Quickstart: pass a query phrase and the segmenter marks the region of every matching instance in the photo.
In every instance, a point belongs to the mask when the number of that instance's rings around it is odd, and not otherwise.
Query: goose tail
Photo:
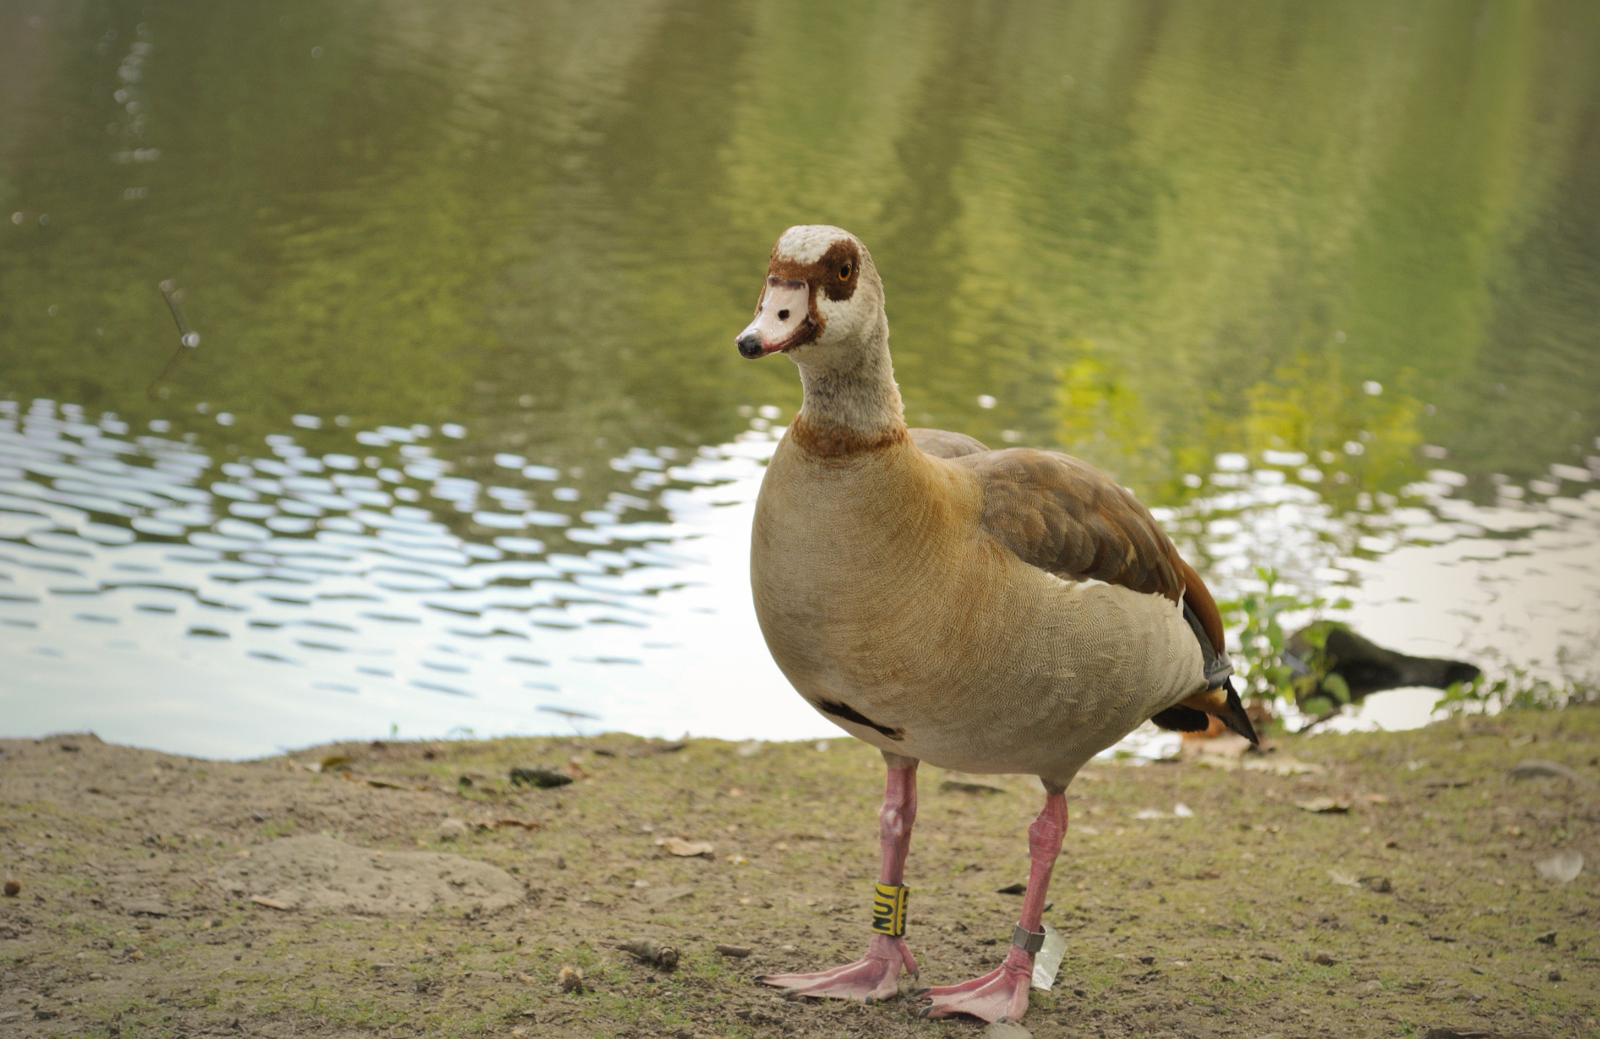
[[[1223,688],[1226,692],[1226,699],[1223,710],[1216,715],[1227,728],[1250,741],[1252,745],[1259,746],[1259,738],[1230,676],[1225,680]]]

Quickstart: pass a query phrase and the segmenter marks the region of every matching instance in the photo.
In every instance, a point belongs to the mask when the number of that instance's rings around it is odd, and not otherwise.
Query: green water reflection
[[[1596,453],[1600,386],[1600,8],[1591,3],[717,3],[201,3],[13,4],[0,31],[0,209],[0,312],[0,396],[65,400],[141,423],[164,417],[214,450],[250,451],[302,412],[357,426],[463,423],[463,472],[503,450],[562,467],[603,466],[628,446],[720,443],[744,428],[740,405],[799,403],[788,365],[742,363],[733,350],[776,234],[793,222],[839,222],[868,241],[887,280],[897,365],[912,422],[966,430],[988,440],[1061,446],[1105,466],[1155,501],[1182,501],[1219,451],[1301,450],[1335,501],[1398,487],[1441,458],[1486,486],[1492,472],[1524,479]],[[177,342],[157,281],[174,278],[202,341],[152,387]]]

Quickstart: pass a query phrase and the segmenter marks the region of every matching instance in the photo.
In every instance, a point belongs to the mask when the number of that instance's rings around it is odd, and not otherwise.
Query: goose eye
[[[847,262],[839,270],[838,276],[841,281],[848,281],[852,272],[852,265]]]

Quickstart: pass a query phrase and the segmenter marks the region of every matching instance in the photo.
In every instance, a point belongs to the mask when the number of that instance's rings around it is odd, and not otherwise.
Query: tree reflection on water
[[[220,523],[255,523],[289,550],[367,521],[307,496],[382,495],[388,515],[423,510],[461,567],[595,558],[624,514],[666,551],[683,547],[676,502],[734,445],[793,414],[799,389],[784,365],[746,365],[732,351],[774,236],[791,222],[839,222],[870,244],[887,284],[896,360],[911,422],[1079,453],[1156,503],[1228,591],[1297,543],[1284,571],[1309,597],[1334,584],[1378,588],[1384,576],[1340,563],[1382,558],[1457,505],[1478,512],[1449,521],[1486,532],[1512,511],[1596,543],[1587,495],[1600,459],[1600,100],[1600,9],[1576,1],[1514,8],[1237,5],[649,3],[312,4],[293,0],[271,7],[179,3],[145,15],[137,4],[56,10],[0,31],[0,269],[0,422],[20,439],[34,401],[124,462],[152,502],[69,502],[112,474],[88,452],[7,440],[0,574],[16,585],[40,563],[94,570],[117,552],[220,536]],[[157,282],[173,279],[201,341],[147,394],[177,343]],[[15,620],[77,610],[48,586],[39,600],[0,608]],[[1593,634],[1593,594],[1556,627],[1574,644]],[[194,461],[189,493],[154,475],[177,452]],[[181,582],[193,592],[243,557],[236,546]],[[121,530],[68,551],[29,515],[56,531]],[[1294,505],[1286,541],[1255,520],[1224,523]],[[1475,621],[1431,636],[1456,643],[1491,638]],[[558,651],[542,652],[555,688],[575,687]],[[644,566],[632,558],[595,564],[618,579]],[[184,627],[170,633],[184,653],[204,651]],[[1527,564],[1567,567],[1565,550]],[[219,482],[259,496],[220,498]]]

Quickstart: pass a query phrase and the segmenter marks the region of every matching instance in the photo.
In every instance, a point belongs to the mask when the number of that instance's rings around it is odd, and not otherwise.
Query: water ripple
[[[351,433],[345,445],[313,456],[289,433],[267,436],[258,456],[218,460],[194,444],[160,435],[164,422],[136,435],[109,414],[98,423],[61,418],[80,409],[0,400],[0,624],[13,633],[0,647],[0,660],[50,660],[53,671],[24,666],[33,685],[59,693],[36,708],[41,718],[115,714],[107,699],[128,696],[130,666],[163,684],[164,700],[248,732],[251,709],[272,701],[303,702],[296,690],[335,690],[408,727],[438,731],[460,724],[459,701],[470,698],[503,720],[530,716],[529,689],[585,701],[603,715],[610,668],[629,669],[669,651],[636,645],[652,627],[657,596],[694,585],[683,572],[704,562],[671,546],[684,532],[663,499],[719,485],[734,475],[718,452],[707,452],[641,497],[627,477],[638,468],[659,473],[667,464],[643,448],[632,449],[608,470],[617,486],[551,488],[564,474],[519,456],[499,455],[492,484],[455,471],[456,462],[436,454],[431,429],[390,426]],[[93,628],[122,631],[116,644],[95,642]],[[554,680],[529,682],[528,667],[552,674]],[[535,527],[556,532],[540,539],[520,534]]]
[[[211,458],[197,445],[151,433],[134,435],[110,415],[95,423],[64,419],[50,402],[0,404],[0,666],[41,694],[25,707],[34,729],[73,727],[136,709],[162,725],[181,719],[211,745],[252,753],[343,732],[541,729],[541,708],[595,715],[604,726],[673,734],[725,724],[782,735],[818,729],[769,662],[748,604],[746,531],[763,464],[782,428],[759,429],[683,462],[634,446],[583,480],[511,453],[494,454],[492,473],[478,480],[423,427],[319,433],[326,453],[312,456],[290,433],[267,437],[258,457]],[[1260,459],[1222,455],[1188,504],[1156,510],[1182,548],[1202,562],[1219,599],[1258,587],[1264,567],[1304,598],[1349,599],[1341,614],[1418,652],[1499,658],[1507,665],[1590,669],[1600,613],[1600,494],[1590,470],[1553,464],[1550,475],[1478,503],[1459,496],[1464,477],[1434,468],[1400,493],[1336,507],[1298,454],[1266,451]],[[539,539],[505,532],[540,527]]]

